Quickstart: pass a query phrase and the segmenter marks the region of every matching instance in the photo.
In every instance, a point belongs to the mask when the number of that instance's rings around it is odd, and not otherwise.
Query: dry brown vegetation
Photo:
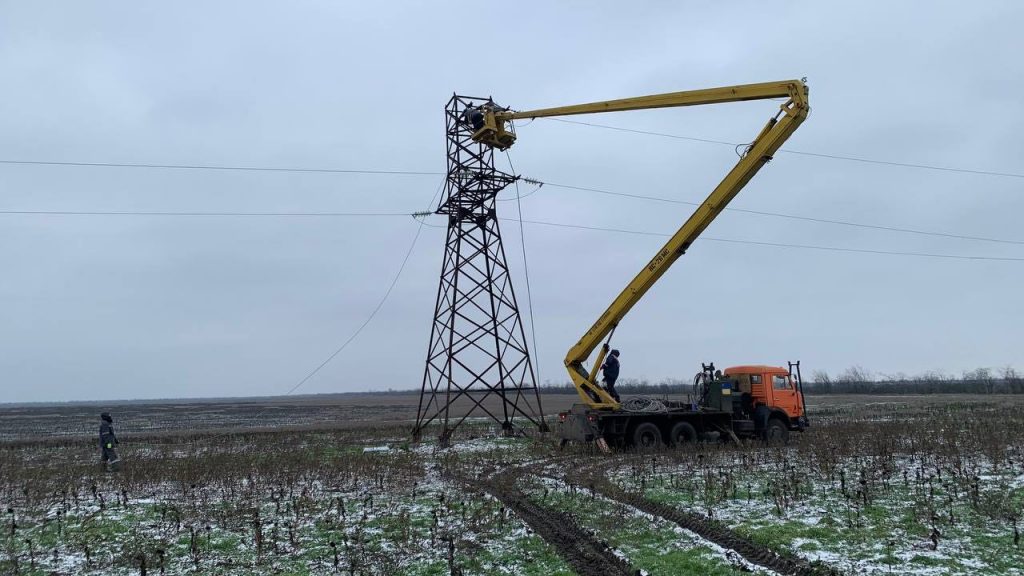
[[[867,571],[878,567],[941,568],[957,574],[976,564],[1001,574],[1020,561],[1019,526],[1024,498],[1024,412],[1013,397],[980,400],[967,396],[867,401],[862,397],[832,397],[814,404],[812,429],[785,447],[703,444],[687,450],[604,456],[583,446],[559,452],[550,441],[524,439],[466,440],[467,436],[489,434],[488,425],[468,426],[453,451],[407,445],[408,424],[325,425],[306,430],[254,430],[234,432],[164,431],[157,435],[135,435],[121,426],[124,467],[116,474],[102,472],[93,437],[24,438],[0,444],[0,572],[16,574],[256,574],[272,572],[311,574],[487,574],[502,565],[521,572],[598,574],[612,566],[624,573],[639,567],[653,573],[700,565],[704,574],[736,574],[752,563],[786,574]],[[669,529],[675,524],[697,535],[692,542]],[[390,445],[389,452],[363,451],[376,445]],[[847,557],[834,559],[832,549],[849,550]],[[728,553],[708,551],[718,545]]]

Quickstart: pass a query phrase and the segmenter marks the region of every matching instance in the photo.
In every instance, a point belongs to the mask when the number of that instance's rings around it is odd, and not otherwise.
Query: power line
[[[290,395],[319,372],[345,349],[370,323],[381,309],[389,297],[397,283],[411,255],[419,237],[422,231],[422,221],[407,251],[396,274],[381,299],[362,324],[333,352],[323,361],[303,378],[296,383],[284,396]]]
[[[289,396],[297,390],[317,374],[347,348],[372,321],[385,304],[402,274],[409,260],[421,233],[424,224],[421,220],[413,239],[394,277],[380,300],[361,325],[339,346],[324,360],[289,389],[283,396]],[[443,180],[436,190],[430,202],[431,206],[443,187]],[[202,439],[206,441],[226,436],[229,434],[221,434]],[[424,215],[423,211],[403,215],[410,216]],[[267,410],[261,410],[253,419],[257,419]],[[193,445],[198,442],[186,442]]]
[[[950,233],[928,231],[906,228],[860,223],[856,222],[795,215],[783,213],[727,207],[727,211],[744,213],[765,216],[861,228],[956,239],[1020,245],[1024,245],[1024,241],[954,234]],[[669,198],[611,191],[595,188],[561,184],[550,182],[544,182],[548,186],[567,189],[597,193],[607,195],[700,207],[700,203]]]
[[[153,211],[38,211],[0,210],[0,215],[72,216],[141,216],[164,217],[358,217],[362,216],[373,217],[392,217],[399,216],[403,217],[414,216],[419,213],[409,212],[265,212],[197,212],[193,211],[185,212]]]
[[[236,166],[222,165],[201,165],[167,164],[90,162],[41,161],[0,159],[0,164],[17,165],[35,165],[58,166],[135,168],[150,169],[199,170],[271,172],[306,173],[361,174],[384,175],[410,175],[414,176],[437,175],[444,175],[440,172],[397,170],[373,170],[351,169],[316,168],[272,167]]]
[[[525,278],[526,283],[531,330],[531,334],[534,351],[534,367],[536,371],[536,380],[535,385],[539,385],[541,381],[539,350],[537,346],[535,321],[532,302],[532,293],[528,268],[523,223],[521,203],[521,198],[518,183],[519,178],[514,181],[515,185],[518,217]],[[510,170],[514,175],[515,171],[510,154],[506,149],[505,153],[509,164]],[[534,193],[542,187],[542,183],[539,183],[536,188],[527,195]]]
[[[857,157],[836,155],[795,150],[780,149],[784,153],[857,162],[884,165],[950,172],[982,175],[1015,178],[1024,178],[1024,174],[969,169],[910,163],[889,161]]]
[[[370,323],[381,309],[391,294],[407,263],[413,251],[422,230],[422,226],[419,226],[407,252],[396,274],[378,304],[370,313],[362,324],[333,352],[315,368],[293,386],[284,396],[290,395],[319,372],[345,349]]]
[[[199,211],[176,212],[164,211],[82,211],[0,210],[0,215],[73,216],[140,216],[163,217],[311,217],[315,218],[330,217],[399,217],[423,215],[418,213],[402,212],[243,212],[227,211],[221,212]],[[980,241],[1005,244],[1024,245],[1024,241],[938,232],[892,226],[888,226],[796,215],[776,212],[727,207],[728,211],[795,220],[885,231],[963,240]],[[543,185],[572,190],[636,199],[692,206],[700,206],[697,202],[648,195],[619,192],[591,187],[570,185],[524,178],[525,181],[535,184],[537,188],[526,194],[498,201],[520,200],[536,193]]]
[[[850,156],[803,151],[783,148],[778,152],[800,155],[865,163],[938,171],[1016,178],[1024,178],[1024,174],[970,169],[922,164],[890,161]],[[634,129],[602,124],[557,118],[546,118],[555,121],[626,132],[684,140],[732,146],[732,147],[748,144],[686,136],[674,134]]]
[[[421,214],[413,215],[413,218],[419,222],[424,226],[432,228],[447,228],[447,225],[440,225],[430,224],[425,221],[425,217],[428,217],[434,215],[432,212],[427,214]]]
[[[0,164],[27,165],[43,165],[66,166],[139,168],[191,170],[251,171],[264,172],[326,173],[386,175],[442,175],[438,172],[391,170],[368,170],[312,168],[266,167],[224,166],[216,165],[183,165],[159,164],[67,162],[48,161],[7,160],[0,159]],[[265,214],[215,214],[197,213],[196,216],[219,215],[260,216]],[[520,197],[525,198],[537,192],[543,183],[539,183],[538,188]],[[304,216],[308,214],[266,214],[277,216]],[[513,201],[517,198],[506,198],[497,201]],[[33,212],[10,212],[6,211],[1,213],[20,213],[29,214]],[[155,213],[150,215],[173,215],[171,214]]]
[[[502,202],[515,201],[519,203],[521,199],[526,198],[538,192],[542,188],[544,183],[523,178],[523,180],[536,184],[535,188],[525,194],[519,195],[518,192],[518,180],[516,180],[516,185],[517,195],[512,198],[496,198],[496,201]]]
[[[732,146],[738,145],[738,143],[719,140],[693,137],[666,133],[626,128],[615,126],[589,122],[549,117],[544,119],[570,124],[573,124],[608,129],[617,131],[648,135],[684,140]]]
[[[0,159],[0,164],[19,165],[35,165],[167,169],[278,172],[404,175],[440,175],[444,173],[432,171],[387,170],[339,169],[325,168],[265,167],[216,165],[200,165],[59,161],[18,160]],[[1024,174],[892,161],[852,156],[805,151],[783,148],[779,152],[800,155],[857,162],[938,171],[1016,178],[1024,178]],[[559,118],[544,118],[548,120],[631,133],[736,147],[747,144],[661,132],[628,128],[604,124]]]
[[[21,215],[62,216],[202,216],[296,216],[323,217],[392,216],[412,217],[422,226],[437,228],[445,227],[426,223],[424,218],[434,214],[430,212],[358,213],[219,213],[197,212],[136,212],[54,211],[0,211],[0,215],[9,214]],[[781,247],[895,255],[976,260],[1017,261],[1024,261],[1024,258],[974,256],[963,256],[927,253],[885,251],[804,245],[783,244],[704,237],[708,240]],[[664,237],[671,235],[655,232],[589,226],[566,223],[522,220],[522,222],[541,225]],[[1022,242],[949,235],[938,233],[916,232],[923,234],[1018,244]],[[661,199],[668,202],[693,203]],[[515,222],[520,220],[500,218],[500,220],[509,220]],[[549,186],[562,186],[557,184],[548,183]],[[881,228],[868,225],[861,226],[872,228]]]
[[[388,299],[402,274],[420,236],[423,226],[422,220],[410,245],[393,279],[381,299],[362,324],[331,354],[315,368],[293,386],[284,396],[290,395],[315,375],[338,355],[353,341],[374,318]],[[441,182],[430,201],[429,205],[433,205],[445,182]],[[403,214],[408,215],[422,214],[422,212]]]
[[[220,212],[198,211],[175,212],[165,211],[77,211],[55,210],[0,210],[0,215],[57,216],[139,216],[162,217],[310,217],[314,218],[333,217],[403,217],[423,214],[407,212]],[[957,239],[1023,245],[1022,241],[963,235],[860,223],[730,207],[725,210],[758,215],[861,228]],[[537,188],[516,198],[498,199],[500,201],[510,201],[528,197],[536,193],[544,184],[553,187],[638,199],[694,206],[700,203],[668,198],[618,192],[594,188],[539,181]]]
[[[372,170],[272,167],[248,167],[240,166],[109,163],[67,162],[16,160],[0,160],[0,164],[15,164],[106,167],[277,172],[364,174],[393,175],[442,175],[438,172],[387,170]],[[8,210],[0,211],[0,215],[105,215],[225,217],[328,217],[351,216],[406,216],[410,213],[302,213],[280,212],[255,213],[245,212],[155,212],[77,211],[24,211]],[[1022,241],[925,231],[898,227],[866,224],[853,222],[737,208],[725,208],[727,210],[765,216],[887,231],[948,238],[1022,245]],[[790,153],[892,165],[1013,177],[1024,177],[1018,174],[979,171],[900,163],[790,150],[781,150]],[[557,121],[643,134],[735,146],[730,142],[633,129],[565,119],[549,118]],[[550,186],[631,198],[698,206],[698,203],[652,196],[615,192],[593,188],[547,182]],[[545,182],[531,181],[539,186],[529,193],[513,198],[496,199],[500,201],[518,201],[536,193]]]
[[[1024,258],[1006,257],[969,256],[915,252],[906,252],[849,248],[767,242],[731,239],[702,236],[699,240],[775,247],[804,249],[884,255],[923,257],[968,260],[1009,261],[1024,262]],[[548,226],[630,234],[663,237],[669,237],[673,234],[656,232],[614,228],[589,226],[565,223],[533,220],[523,220],[525,223]],[[502,220],[517,221],[513,219],[502,218]]]

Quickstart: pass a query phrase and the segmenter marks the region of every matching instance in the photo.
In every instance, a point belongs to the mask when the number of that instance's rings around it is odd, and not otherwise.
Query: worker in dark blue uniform
[[[601,367],[603,374],[605,387],[610,396],[615,399],[616,403],[620,401],[620,397],[614,387],[616,381],[619,375],[620,367],[619,359],[620,352],[616,349],[612,349]]]
[[[485,124],[484,116],[482,107],[470,105],[465,110],[463,114],[465,119],[471,126],[474,132],[480,130]]]
[[[105,412],[101,414],[101,423],[99,431],[99,436],[101,451],[101,458],[105,470],[116,470],[119,458],[116,452],[115,448],[119,443],[114,432],[112,424],[112,416]]]

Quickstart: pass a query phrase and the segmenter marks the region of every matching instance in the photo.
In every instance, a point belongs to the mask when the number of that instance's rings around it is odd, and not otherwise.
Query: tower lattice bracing
[[[446,445],[454,430],[469,416],[487,416],[499,423],[506,434],[514,432],[514,418],[520,417],[539,430],[546,431],[533,365],[507,264],[496,213],[496,194],[517,179],[495,168],[492,147],[472,141],[472,129],[464,117],[466,108],[483,104],[490,100],[453,95],[446,108],[448,179],[436,213],[448,216],[447,236],[417,418],[412,437],[419,440],[429,424],[440,427],[440,444]]]

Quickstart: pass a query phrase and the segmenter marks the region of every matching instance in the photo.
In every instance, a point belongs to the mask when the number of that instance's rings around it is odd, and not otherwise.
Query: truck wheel
[[[782,444],[788,443],[789,435],[789,430],[787,425],[779,418],[773,418],[769,420],[766,430],[766,439],[769,443]]]
[[[649,422],[645,422],[638,425],[634,431],[633,436],[633,445],[638,449],[645,450],[649,450],[661,448],[663,444],[661,432],[655,424]]]
[[[678,422],[672,429],[669,437],[671,445],[676,446],[680,446],[686,444],[695,442],[698,438],[697,432],[694,426],[687,422]]]

